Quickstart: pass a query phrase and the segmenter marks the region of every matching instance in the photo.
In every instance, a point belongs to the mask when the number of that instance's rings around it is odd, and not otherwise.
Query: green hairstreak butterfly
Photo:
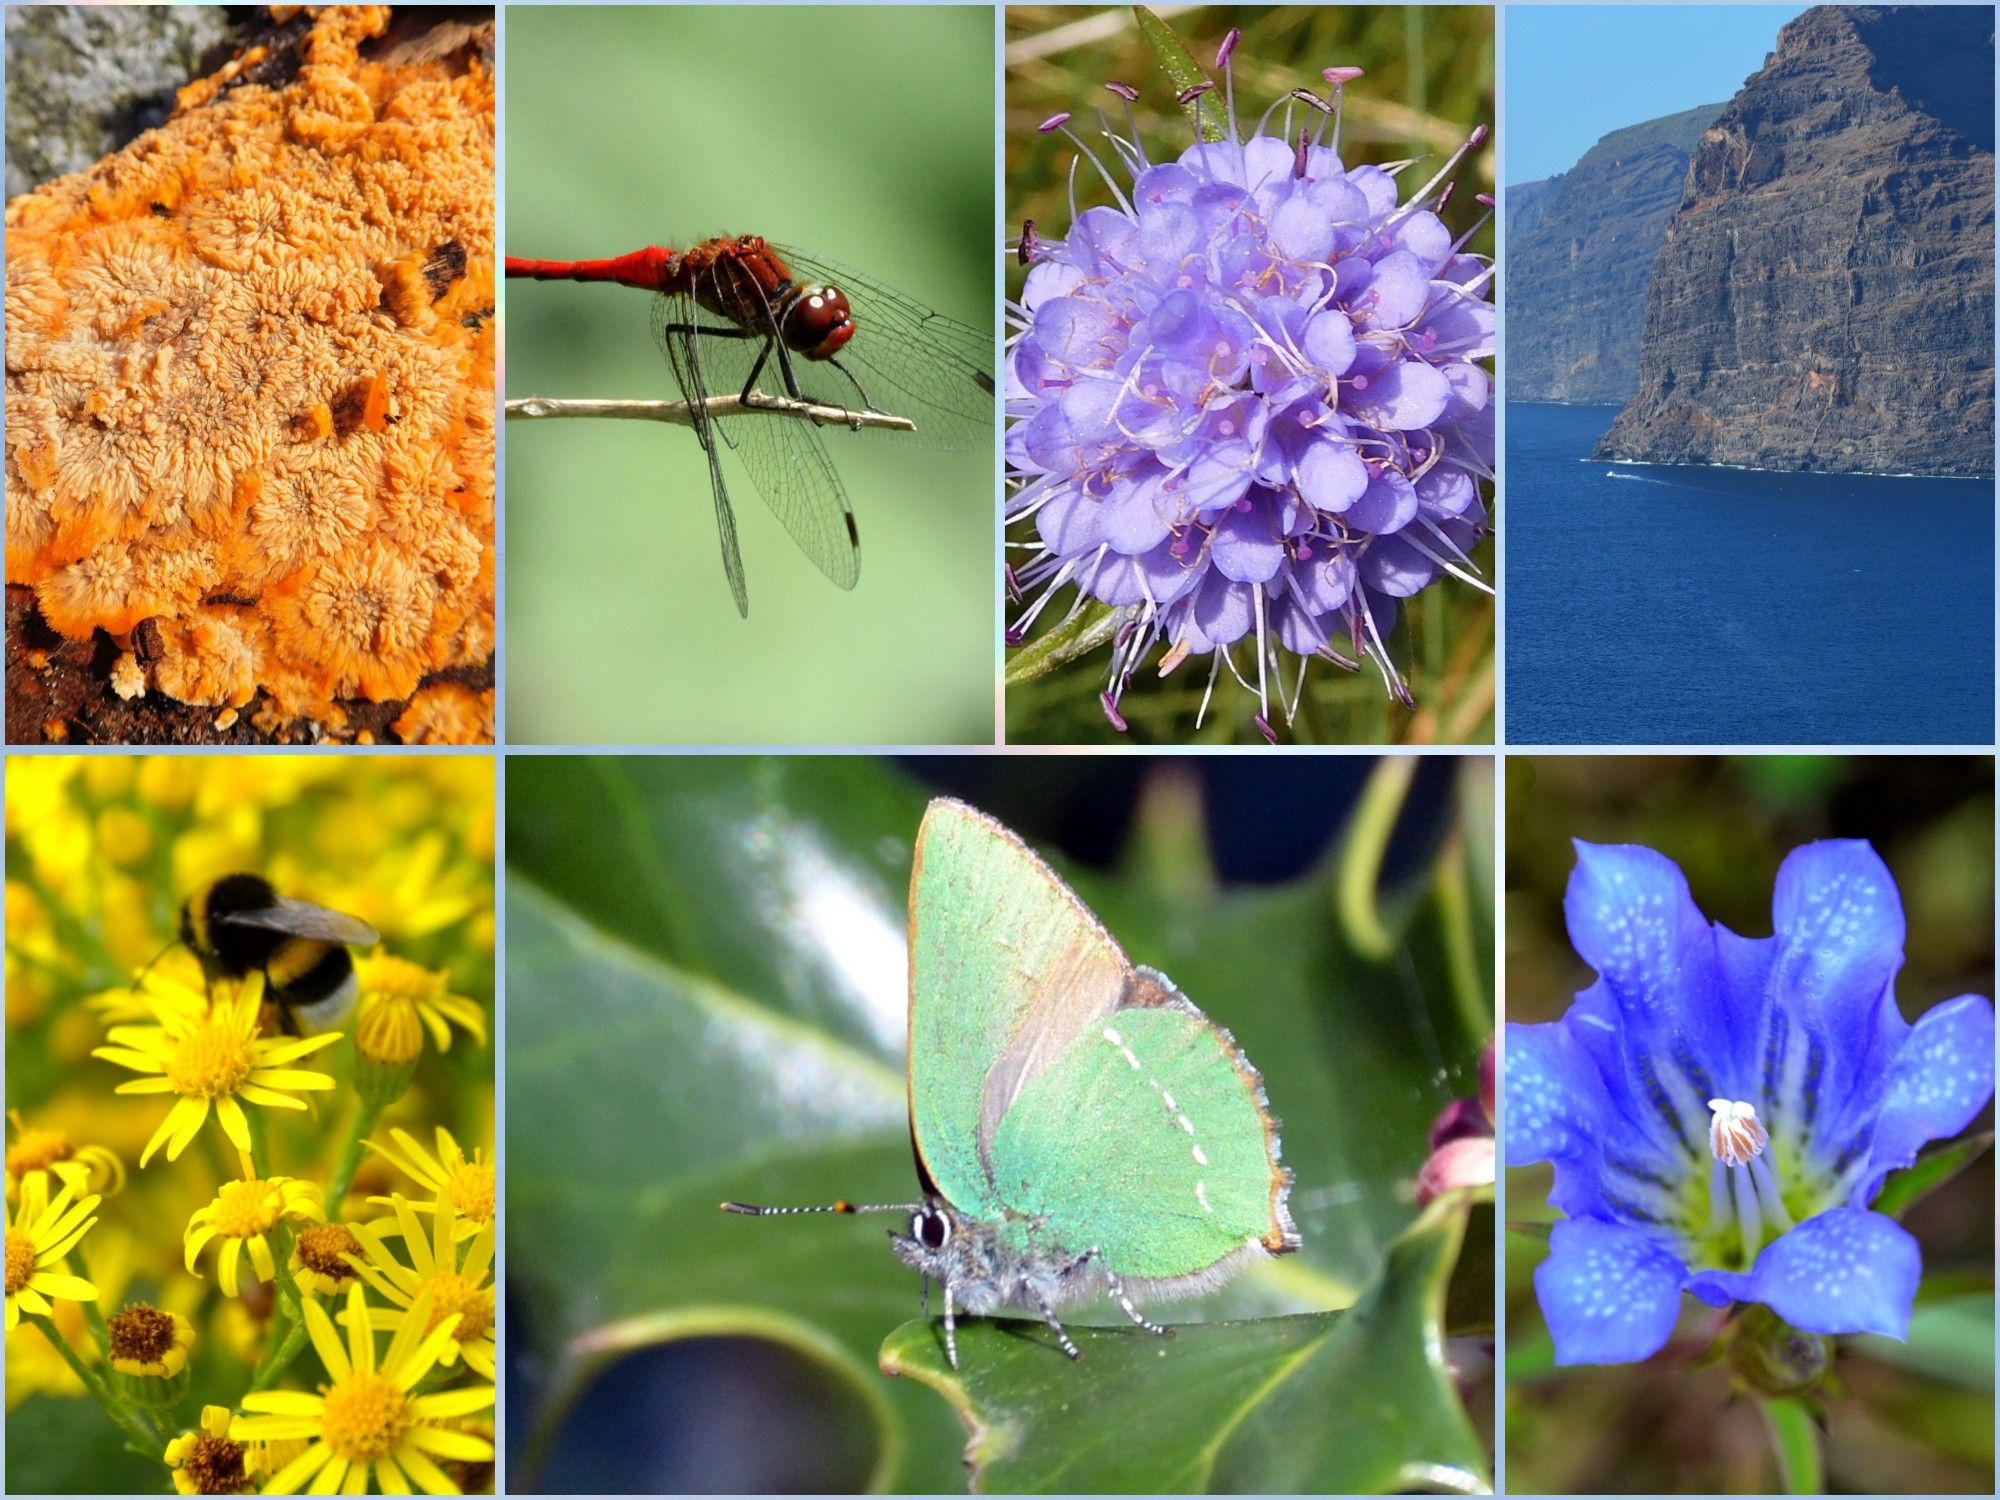
[[[918,833],[909,902],[910,991],[907,1086],[921,1202],[769,1208],[728,1202],[725,1210],[749,1214],[902,1212],[909,1220],[888,1238],[906,1263],[943,1288],[945,1346],[956,1367],[955,1316],[1014,1308],[1041,1313],[1070,1358],[1082,1358],[1057,1317],[1057,1308],[1108,1293],[1141,1328],[1169,1334],[1140,1313],[1133,1298],[1188,1296],[1210,1290],[1253,1260],[1297,1250],[1300,1242],[1286,1203],[1291,1182],[1260,1076],[1232,1039],[1157,971],[1134,964],[1078,897],[1006,826],[959,801],[932,801]]]

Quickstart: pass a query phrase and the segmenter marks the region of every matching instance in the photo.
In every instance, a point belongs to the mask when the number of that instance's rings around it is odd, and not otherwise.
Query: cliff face
[[[1600,444],[1597,456],[1667,463],[1718,463],[1791,470],[1972,475],[1992,472],[1994,236],[1993,13],[1988,7],[1818,7],[1787,24],[1767,62],[1701,137],[1654,268],[1647,298],[1638,393]]]
[[[1668,222],[1681,200],[1690,152],[1724,107],[1716,103],[1607,134],[1565,174],[1507,189],[1507,392],[1511,399],[1582,403],[1626,402],[1638,388],[1640,343],[1649,275]]]

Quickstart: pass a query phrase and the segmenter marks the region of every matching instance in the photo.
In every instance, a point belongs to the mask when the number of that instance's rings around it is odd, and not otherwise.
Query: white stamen
[[[1758,1119],[1754,1105],[1717,1098],[1707,1101],[1713,1115],[1711,1123],[1711,1150],[1717,1161],[1729,1167],[1741,1166],[1760,1154],[1768,1143],[1768,1134]]]

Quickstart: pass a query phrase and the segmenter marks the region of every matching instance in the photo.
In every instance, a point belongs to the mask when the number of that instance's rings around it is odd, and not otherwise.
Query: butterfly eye
[[[950,1239],[950,1226],[948,1218],[943,1214],[927,1209],[918,1214],[913,1228],[917,1239],[924,1248],[934,1251],[942,1249]]]

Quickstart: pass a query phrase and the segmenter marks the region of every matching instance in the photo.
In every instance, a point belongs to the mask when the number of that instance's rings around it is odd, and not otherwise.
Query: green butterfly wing
[[[912,1132],[920,1162],[948,1203],[990,1219],[999,1213],[986,1158],[994,1133],[1025,1081],[1060,1056],[1072,1041],[1120,1005],[1131,970],[1117,944],[1076,897],[1008,828],[962,803],[941,798],[931,803],[918,833],[910,896],[910,1018],[907,1068]]]
[[[1072,1043],[1055,1064],[1030,1080],[999,1128],[991,1153],[997,1195],[1011,1210],[1043,1220],[1042,1232],[1077,1252],[1096,1246],[1106,1266],[1124,1278],[1157,1283],[1180,1282],[1256,1252],[1286,1253],[1299,1243],[1285,1203],[1290,1176],[1278,1163],[1278,1143],[1259,1077],[1229,1036],[1149,970],[1138,970],[1130,1001]]]
[[[911,1010],[908,1076],[913,1137],[921,1164],[949,1203],[990,1222],[1010,1221],[1079,1253],[1095,1245],[1119,1276],[1162,1283],[1193,1278],[1237,1256],[1297,1248],[1285,1201],[1289,1183],[1259,1077],[1229,1036],[1151,970],[1137,969],[1081,901],[1009,829],[962,803],[933,801],[919,830],[910,899]]]

